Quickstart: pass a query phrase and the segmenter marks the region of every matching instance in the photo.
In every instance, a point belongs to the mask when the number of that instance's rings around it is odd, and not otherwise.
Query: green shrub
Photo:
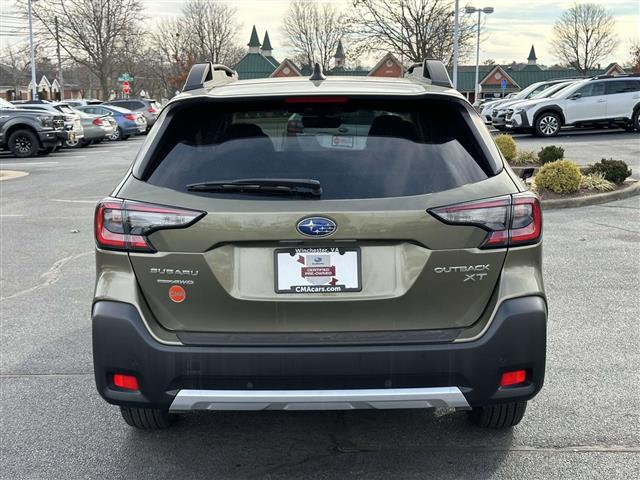
[[[495,139],[496,144],[500,150],[507,161],[512,161],[516,157],[517,151],[517,147],[515,142],[511,136],[507,134],[499,134]]]
[[[606,191],[611,191],[615,189],[615,185],[613,182],[606,180],[601,172],[594,172],[596,173],[591,173],[582,177],[581,184],[581,188],[589,190]]]
[[[542,165],[560,160],[564,158],[564,149],[561,147],[552,145],[542,148],[538,153],[538,157],[539,161]]]
[[[601,161],[589,169],[589,173],[601,173],[606,180],[615,183],[621,183],[632,174],[632,170],[628,168],[628,164],[625,162],[620,160],[606,159],[602,159]]]
[[[509,163],[513,165],[527,165],[538,164],[539,161],[535,151],[529,150],[522,150],[517,153],[515,158]]]
[[[559,160],[554,162],[543,164],[535,178],[536,187],[539,191],[548,190],[559,194],[566,193],[576,193],[580,188],[582,177],[580,170],[576,164],[568,160]]]

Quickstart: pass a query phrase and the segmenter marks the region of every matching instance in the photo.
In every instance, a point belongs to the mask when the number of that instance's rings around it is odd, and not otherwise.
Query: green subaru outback
[[[405,78],[324,77],[317,67],[311,78],[279,78],[238,81],[236,73],[221,65],[197,64],[190,72],[183,92],[165,106],[132,166],[111,196],[98,203],[95,214],[97,276],[92,311],[94,365],[97,389],[107,402],[120,406],[125,422],[137,428],[168,427],[179,413],[197,410],[335,410],[445,407],[468,411],[476,425],[495,428],[512,427],[522,419],[527,403],[542,388],[545,366],[547,308],[541,270],[541,205],[507,166],[474,108],[452,87],[442,63],[429,59],[411,68]]]

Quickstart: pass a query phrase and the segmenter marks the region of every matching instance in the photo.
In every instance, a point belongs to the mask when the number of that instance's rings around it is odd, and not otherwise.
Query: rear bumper
[[[543,385],[546,347],[546,304],[543,298],[531,296],[508,300],[502,303],[487,331],[476,341],[401,345],[281,346],[250,346],[204,347],[161,344],[151,337],[136,309],[131,304],[103,301],[95,303],[93,310],[93,346],[95,377],[99,393],[110,403],[131,406],[146,406],[179,410],[204,409],[270,409],[421,408],[441,406],[470,407],[516,400],[527,400],[535,396]],[[502,372],[521,369],[527,370],[527,381],[520,386],[501,388],[499,382]],[[117,373],[136,375],[140,391],[124,391],[112,385],[112,374]]]

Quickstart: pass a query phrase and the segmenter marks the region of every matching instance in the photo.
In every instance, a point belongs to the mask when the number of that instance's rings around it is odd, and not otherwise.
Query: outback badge
[[[299,233],[308,237],[321,237],[331,235],[336,231],[337,227],[336,223],[330,219],[323,217],[308,217],[299,221],[296,228]]]

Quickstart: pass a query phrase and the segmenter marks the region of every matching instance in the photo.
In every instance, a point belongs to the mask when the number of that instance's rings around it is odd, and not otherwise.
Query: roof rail
[[[427,58],[421,63],[415,63],[409,67],[405,76],[406,78],[410,78],[433,85],[450,88],[453,88],[451,80],[445,66],[442,61],[431,58]]]
[[[214,84],[223,84],[238,80],[238,73],[225,65],[217,64],[213,64],[210,62],[202,63],[194,64],[191,68],[182,91],[188,91],[206,87],[207,86],[214,86]]]
[[[615,74],[599,75],[591,77],[591,79],[603,79],[614,78],[618,78],[623,77],[621,78],[629,77],[633,78],[636,77],[640,77],[640,73],[623,73],[621,74]]]

